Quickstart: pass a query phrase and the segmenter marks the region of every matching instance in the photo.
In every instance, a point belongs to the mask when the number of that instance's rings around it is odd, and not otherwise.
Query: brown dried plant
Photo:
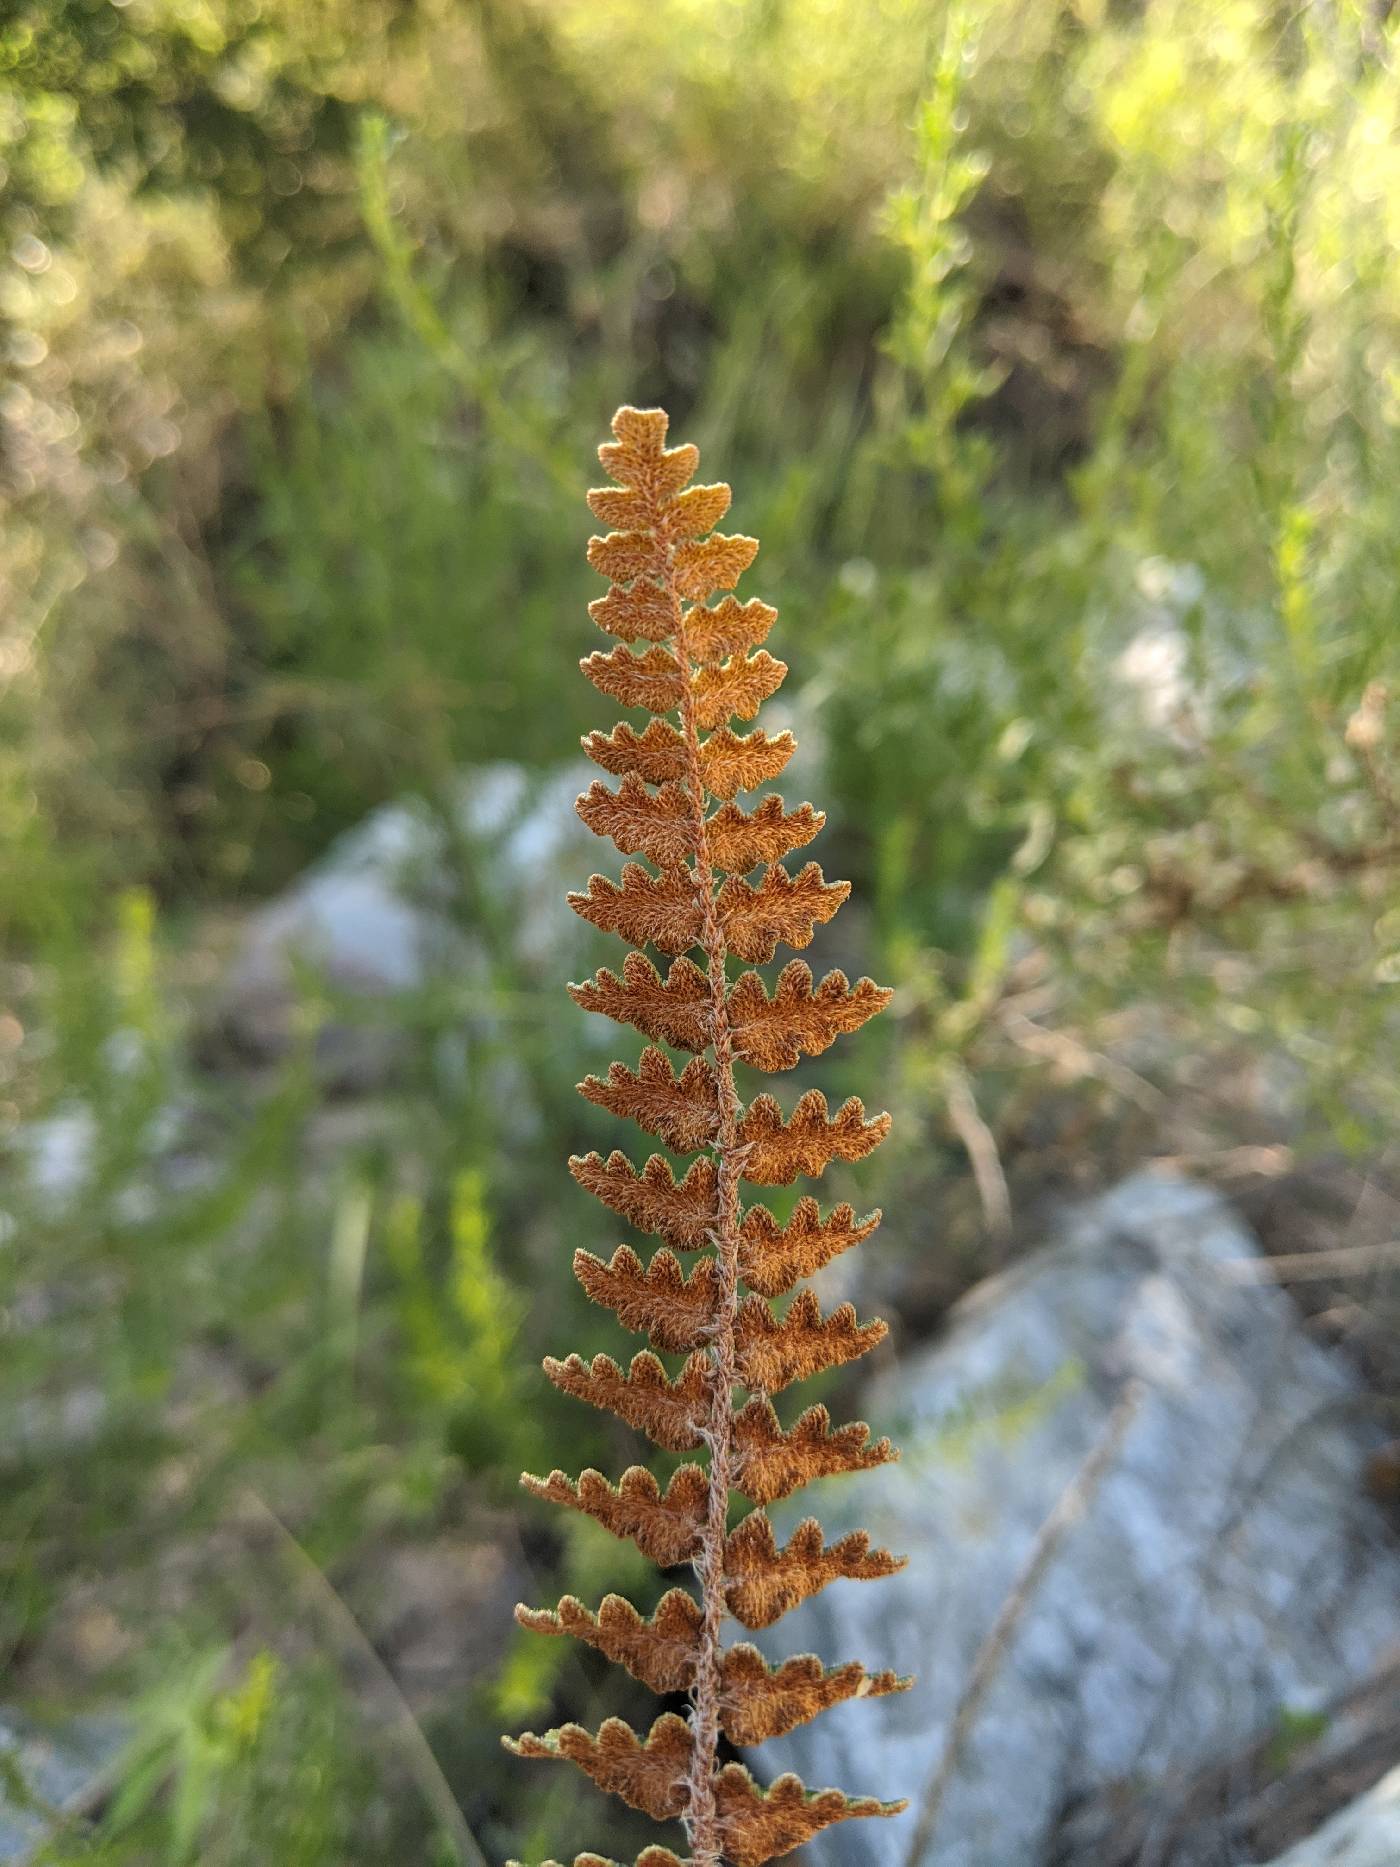
[[[652,1038],[635,1070],[620,1063],[580,1084],[582,1095],[696,1159],[679,1180],[659,1153],[638,1170],[621,1152],[572,1159],[574,1178],[634,1226],[664,1241],[648,1265],[626,1244],[606,1262],[580,1249],[573,1267],[586,1292],[653,1345],[624,1368],[608,1356],[545,1361],[546,1374],[562,1390],[615,1414],[671,1453],[708,1452],[708,1464],[683,1463],[665,1486],[637,1465],[613,1485],[597,1471],[523,1478],[531,1492],[596,1519],[662,1567],[692,1564],[700,1598],[672,1588],[649,1619],[613,1594],[594,1612],[569,1595],[553,1610],[517,1609],[523,1626],[586,1641],[658,1693],[688,1693],[690,1716],[661,1715],[644,1738],[614,1717],[593,1734],[576,1725],[506,1742],[519,1756],[569,1759],[601,1786],[657,1819],[682,1818],[695,1867],[750,1867],[788,1853],[831,1824],[904,1807],[807,1787],[790,1774],[762,1788],[739,1763],[720,1761],[721,1737],[746,1746],[789,1731],[839,1701],[901,1690],[909,1681],[850,1662],[828,1670],[810,1654],[772,1666],[751,1643],[721,1644],[723,1615],[760,1630],[837,1578],[882,1578],[903,1565],[859,1531],[829,1544],[810,1517],[780,1546],[764,1508],[819,1477],[874,1467],[897,1456],[861,1422],[834,1428],[824,1406],[810,1406],[785,1430],[769,1397],[791,1384],[866,1353],[887,1331],[843,1304],[826,1317],[807,1288],[780,1315],[771,1302],[872,1233],[880,1217],[802,1197],[784,1225],[763,1204],[741,1207],[740,1183],[778,1187],[870,1153],[890,1127],[851,1098],[833,1113],[819,1092],[804,1093],[787,1116],[769,1093],[740,1103],[734,1067],[781,1073],[861,1025],[889,1001],[885,988],[788,962],[771,993],[754,970],[730,980],[727,961],[769,962],[780,944],[803,949],[849,894],[810,861],[791,875],[780,860],[820,831],[823,814],[768,795],[746,812],[733,799],[779,775],[795,748],[790,733],[736,735],[729,721],[750,721],[787,671],[762,647],[777,612],[729,594],[759,548],[755,539],[713,532],[731,503],[728,485],[688,485],[699,461],[693,445],[666,449],[667,415],[623,407],[599,456],[616,486],[587,495],[608,535],[590,540],[588,560],[611,584],[589,613],[623,645],[587,656],[581,669],[603,693],[656,715],[641,734],[626,723],[583,740],[591,759],[622,780],[616,791],[596,780],[576,806],[588,827],[656,868],[629,861],[618,884],[596,875],[570,905],[592,924],[675,958],[664,975],[640,952],[569,991],[576,1001]],[[682,1867],[671,1851],[651,1846],[635,1867]],[[734,1490],[754,1506],[732,1530],[728,1518]],[[679,1071],[657,1042],[693,1054]],[[654,1351],[687,1357],[672,1375]],[[581,1854],[573,1867],[610,1867],[595,1854]],[[703,1253],[687,1272],[678,1254]]]

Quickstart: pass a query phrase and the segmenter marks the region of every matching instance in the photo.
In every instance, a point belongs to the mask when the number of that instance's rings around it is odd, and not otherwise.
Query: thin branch
[[[1349,1275],[1368,1276],[1388,1267],[1400,1265],[1400,1239],[1382,1242],[1278,1255],[1273,1257],[1232,1259],[1221,1266],[1222,1274],[1230,1281],[1245,1284],[1316,1281]]]
[[[1294,1151],[1285,1144],[1261,1145],[1245,1145],[1220,1149],[1208,1149],[1152,1156],[1144,1163],[1150,1169],[1244,1177],[1279,1178],[1292,1170],[1295,1164]]]
[[[969,1159],[988,1231],[998,1246],[1004,1246],[1009,1240],[1012,1228],[1012,1210],[1009,1191],[995,1136],[981,1115],[969,1081],[959,1068],[949,1073],[946,1095],[948,1117]]]
[[[1076,1077],[1090,1076],[1102,1081],[1146,1112],[1156,1112],[1165,1102],[1163,1092],[1132,1069],[1104,1053],[1095,1051],[1067,1032],[1047,1029],[1020,1012],[1004,1012],[1001,1025],[1014,1044],[1030,1054],[1059,1065]]]

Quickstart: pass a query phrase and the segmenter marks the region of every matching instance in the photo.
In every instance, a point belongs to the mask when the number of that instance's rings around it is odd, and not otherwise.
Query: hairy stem
[[[733,1051],[727,1011],[726,942],[716,909],[714,875],[708,848],[696,707],[689,683],[692,670],[680,600],[669,568],[671,552],[668,548],[668,586],[675,617],[674,652],[685,677],[680,708],[695,837],[694,878],[703,916],[701,943],[706,954],[711,1000],[711,1032],[717,1095],[717,1121],[713,1146],[717,1160],[717,1206],[715,1228],[719,1299],[712,1347],[711,1410],[704,1434],[710,1453],[708,1505],[696,1567],[702,1594],[701,1644],[693,1691],[693,1745],[686,1818],[694,1867],[721,1867],[722,1852],[714,1784],[720,1730],[721,1626],[724,1610],[724,1549],[733,1465],[732,1395],[737,1379],[735,1325],[739,1299],[739,1188],[741,1157],[737,1135],[738,1100],[734,1084]]]

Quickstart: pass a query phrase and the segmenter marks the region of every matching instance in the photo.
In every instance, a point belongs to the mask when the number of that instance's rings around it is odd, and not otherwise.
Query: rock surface
[[[30,1859],[50,1829],[52,1812],[76,1813],[85,1809],[109,1781],[128,1735],[125,1726],[115,1719],[87,1719],[69,1723],[59,1731],[43,1728],[11,1709],[0,1708],[0,1862],[20,1863]]]
[[[1075,1213],[1059,1241],[968,1296],[944,1341],[875,1383],[862,1410],[904,1448],[901,1465],[815,1489],[806,1500],[831,1536],[860,1525],[911,1560],[903,1575],[877,1586],[839,1583],[781,1623],[765,1641],[771,1654],[805,1651],[918,1673],[908,1695],[843,1706],[756,1754],[763,1771],[797,1768],[809,1784],[912,1800],[897,1821],[843,1825],[809,1849],[814,1866],[909,1867],[919,1812],[976,1658],[1049,1513],[1104,1432],[1127,1381],[1142,1393],[1117,1453],[1010,1632],[920,1860],[936,1867],[1036,1867],[1049,1858],[1062,1810],[1106,1785],[1199,1766],[1340,1694],[1400,1635],[1400,1551],[1361,1488],[1370,1436],[1352,1372],[1307,1338],[1286,1295],[1232,1268],[1256,1255],[1251,1237],[1216,1194],[1175,1178],[1143,1174]]]
[[[1389,1773],[1367,1793],[1322,1826],[1315,1835],[1275,1859],[1269,1867],[1395,1867],[1400,1861],[1400,1767]]]
[[[329,1087],[356,1091],[379,1084],[391,1069],[402,1033],[392,1004],[376,1017],[373,1003],[422,989],[475,963],[472,943],[452,910],[462,891],[453,882],[465,865],[456,838],[489,875],[495,912],[507,918],[515,958],[525,965],[541,962],[572,926],[564,891],[585,881],[595,841],[576,816],[572,804],[590,776],[581,764],[539,778],[510,763],[479,767],[462,780],[458,798],[445,814],[415,800],[384,806],[337,841],[297,882],[248,916],[213,1010],[211,1037],[221,1051],[254,1063],[276,1062],[294,1042],[299,1002],[312,979],[343,1001],[359,1001],[366,1014],[355,1018],[334,1011],[318,1025],[315,1048],[318,1071]]]

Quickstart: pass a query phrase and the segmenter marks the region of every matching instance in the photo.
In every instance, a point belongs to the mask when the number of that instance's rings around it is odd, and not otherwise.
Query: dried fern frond
[[[720,1773],[715,1787],[724,1855],[738,1867],[763,1867],[763,1863],[793,1851],[828,1827],[851,1818],[896,1816],[908,1805],[904,1801],[881,1802],[873,1798],[850,1798],[838,1789],[811,1791],[793,1774],[782,1775],[767,1789],[760,1788],[745,1769],[730,1763]]]
[[[640,1230],[655,1233],[676,1249],[697,1250],[709,1242],[715,1223],[718,1170],[714,1161],[703,1157],[695,1160],[679,1182],[662,1156],[650,1155],[640,1173],[618,1149],[605,1160],[595,1153],[569,1160],[569,1167],[578,1183]]]
[[[770,1073],[791,1069],[803,1055],[819,1055],[839,1036],[853,1032],[888,1005],[892,993],[864,977],[852,988],[841,971],[829,972],[815,988],[810,967],[798,959],[785,965],[770,998],[759,973],[745,973],[728,993],[727,1012],[737,1054],[751,1066]]]
[[[643,1053],[635,1073],[619,1062],[611,1064],[606,1082],[592,1075],[577,1087],[586,1098],[620,1116],[636,1121],[646,1131],[660,1136],[675,1152],[690,1152],[710,1144],[718,1124],[714,1071],[710,1064],[697,1056],[677,1075],[663,1052],[649,1046]]]
[[[708,1501],[708,1478],[701,1466],[688,1464],[678,1468],[663,1493],[655,1477],[643,1467],[628,1468],[615,1488],[597,1470],[585,1469],[575,1484],[558,1469],[542,1480],[525,1473],[521,1482],[535,1495],[575,1509],[597,1521],[619,1538],[630,1538],[656,1566],[667,1569],[692,1558],[697,1550]]]
[[[726,1603],[731,1613],[752,1631],[766,1627],[837,1579],[880,1579],[898,1573],[908,1561],[880,1549],[871,1550],[868,1532],[853,1531],[827,1546],[819,1523],[813,1517],[801,1521],[786,1544],[779,1548],[771,1523],[763,1510],[756,1510],[728,1535],[724,1547],[723,1568]]]
[[[848,1098],[834,1118],[829,1115],[825,1096],[815,1089],[801,1096],[790,1117],[785,1118],[775,1098],[764,1093],[754,1098],[738,1128],[740,1144],[748,1149],[743,1168],[744,1179],[760,1185],[788,1185],[799,1177],[819,1177],[833,1160],[852,1162],[865,1158],[889,1133],[890,1117],[884,1113],[868,1121],[859,1098]]]
[[[517,1605],[515,1618],[523,1626],[542,1633],[572,1635],[599,1650],[656,1693],[670,1693],[686,1689],[693,1681],[702,1639],[703,1618],[696,1602],[681,1589],[670,1589],[647,1620],[624,1598],[614,1594],[606,1597],[595,1615],[573,1596],[563,1597],[556,1610],[533,1610]]]
[[[781,1185],[869,1155],[890,1125],[852,1097],[833,1111],[818,1091],[799,1095],[789,1114],[766,1092],[739,1100],[736,1067],[780,1073],[860,1027],[889,1002],[887,989],[789,961],[770,990],[757,971],[729,979],[728,960],[765,965],[781,946],[804,949],[850,893],[809,861],[791,873],[783,862],[822,830],[822,812],[768,795],[745,807],[736,798],[779,777],[795,749],[791,733],[735,732],[732,721],[751,721],[788,671],[764,646],[777,612],[762,600],[729,595],[759,549],[754,538],[713,532],[731,504],[727,485],[690,485],[699,457],[694,447],[667,448],[663,412],[622,408],[599,455],[615,484],[587,495],[606,533],[590,541],[588,560],[610,583],[589,614],[616,645],[584,656],[581,669],[603,694],[655,715],[642,731],[626,722],[584,739],[585,751],[618,785],[595,780],[576,806],[584,823],[630,858],[617,881],[597,874],[568,901],[583,918],[632,946],[621,967],[568,988],[575,1001],[651,1039],[637,1060],[585,1078],[580,1093],[693,1161],[682,1173],[654,1154],[639,1168],[620,1151],[572,1158],[575,1179],[627,1222],[663,1241],[649,1262],[626,1243],[605,1259],[577,1250],[573,1268],[587,1294],[651,1344],[624,1368],[609,1355],[546,1360],[545,1373],[560,1390],[612,1413],[671,1453],[708,1452],[708,1463],[683,1463],[664,1487],[640,1465],[613,1483],[594,1470],[522,1480],[533,1494],[591,1517],[664,1568],[692,1563],[699,1597],[672,1588],[649,1618],[614,1594],[594,1612],[569,1595],[554,1609],[516,1609],[522,1626],[592,1645],[657,1693],[688,1692],[690,1716],[662,1715],[643,1738],[614,1718],[592,1735],[577,1724],[510,1743],[518,1755],[571,1761],[603,1788],[659,1819],[683,1819],[692,1860],[648,1848],[635,1867],[762,1867],[838,1821],[895,1813],[899,1807],[782,1778],[764,1790],[737,1764],[719,1765],[720,1735],[747,1746],[790,1730],[838,1702],[902,1690],[909,1681],[801,1654],[772,1665],[748,1642],[721,1643],[724,1614],[758,1630],[834,1581],[889,1576],[902,1562],[858,1531],[829,1544],[810,1517],[780,1546],[764,1508],[816,1479],[876,1467],[898,1456],[861,1421],[835,1428],[824,1406],[810,1407],[785,1430],[768,1396],[877,1347],[886,1329],[843,1304],[824,1317],[812,1291],[800,1290],[781,1316],[770,1303],[874,1232],[880,1217],[802,1197],[785,1224],[760,1203],[743,1209],[740,1184]],[[732,1489],[755,1507],[732,1531],[726,1514]],[[673,956],[664,976],[641,948]],[[672,1374],[655,1351],[687,1357]],[[616,1867],[587,1853],[573,1867]],[[660,1044],[690,1056],[677,1065]],[[702,1254],[686,1269],[675,1253]]]
[[[776,1413],[767,1397],[754,1397],[736,1414],[734,1424],[734,1477],[737,1488],[756,1505],[777,1502],[818,1478],[865,1470],[893,1461],[899,1456],[887,1438],[872,1442],[868,1425],[858,1421],[833,1430],[827,1409],[819,1403],[807,1409],[787,1432],[782,1429]]]
[[[700,1446],[708,1417],[709,1373],[705,1358],[693,1354],[674,1382],[654,1353],[644,1352],[635,1355],[626,1373],[607,1355],[597,1355],[590,1365],[573,1353],[561,1362],[551,1356],[544,1361],[544,1373],[562,1391],[615,1414],[667,1451],[684,1452]]]
[[[627,955],[621,978],[604,967],[591,982],[567,987],[572,997],[582,1008],[599,1012],[641,1030],[647,1036],[689,1051],[702,1051],[709,1042],[710,990],[706,976],[689,958],[681,957],[673,961],[664,981],[651,962],[638,952]]]
[[[843,1252],[865,1241],[879,1225],[882,1214],[877,1210],[859,1221],[851,1205],[842,1203],[823,1220],[817,1200],[805,1195],[797,1204],[787,1224],[781,1226],[765,1206],[757,1205],[746,1210],[740,1227],[740,1272],[750,1289],[768,1298],[784,1294],[801,1278],[810,1277]]]
[[[686,1352],[701,1346],[712,1334],[719,1311],[720,1287],[713,1258],[702,1258],[687,1274],[670,1251],[661,1250],[647,1267],[630,1247],[619,1246],[608,1264],[582,1249],[575,1253],[574,1271],[587,1293],[596,1302],[615,1311],[624,1328],[647,1335],[655,1348],[664,1352]]]
[[[818,834],[825,823],[825,815],[805,803],[789,814],[784,812],[782,798],[769,795],[755,810],[747,812],[728,802],[707,819],[706,826],[711,864],[718,869],[743,875],[760,863],[772,863],[795,848],[804,846]]]
[[[846,1303],[823,1319],[816,1295],[810,1289],[802,1291],[780,1321],[762,1297],[747,1297],[740,1308],[735,1327],[737,1368],[743,1386],[770,1395],[828,1368],[853,1361],[877,1346],[887,1335],[887,1326],[880,1318],[860,1325],[853,1305]]]
[[[689,1867],[689,1863],[684,1863],[670,1850],[652,1845],[644,1850],[631,1867]],[[623,1863],[589,1852],[575,1856],[571,1867],[624,1867]],[[558,1861],[543,1862],[543,1867],[562,1867]],[[513,1861],[507,1863],[507,1867],[521,1867],[521,1863]]]
[[[643,1740],[624,1721],[613,1717],[605,1721],[595,1737],[574,1723],[537,1737],[529,1732],[507,1744],[520,1757],[563,1758],[573,1762],[601,1787],[659,1821],[679,1815],[686,1808],[688,1775],[693,1751],[690,1727],[681,1717],[667,1713],[657,1719]]]

